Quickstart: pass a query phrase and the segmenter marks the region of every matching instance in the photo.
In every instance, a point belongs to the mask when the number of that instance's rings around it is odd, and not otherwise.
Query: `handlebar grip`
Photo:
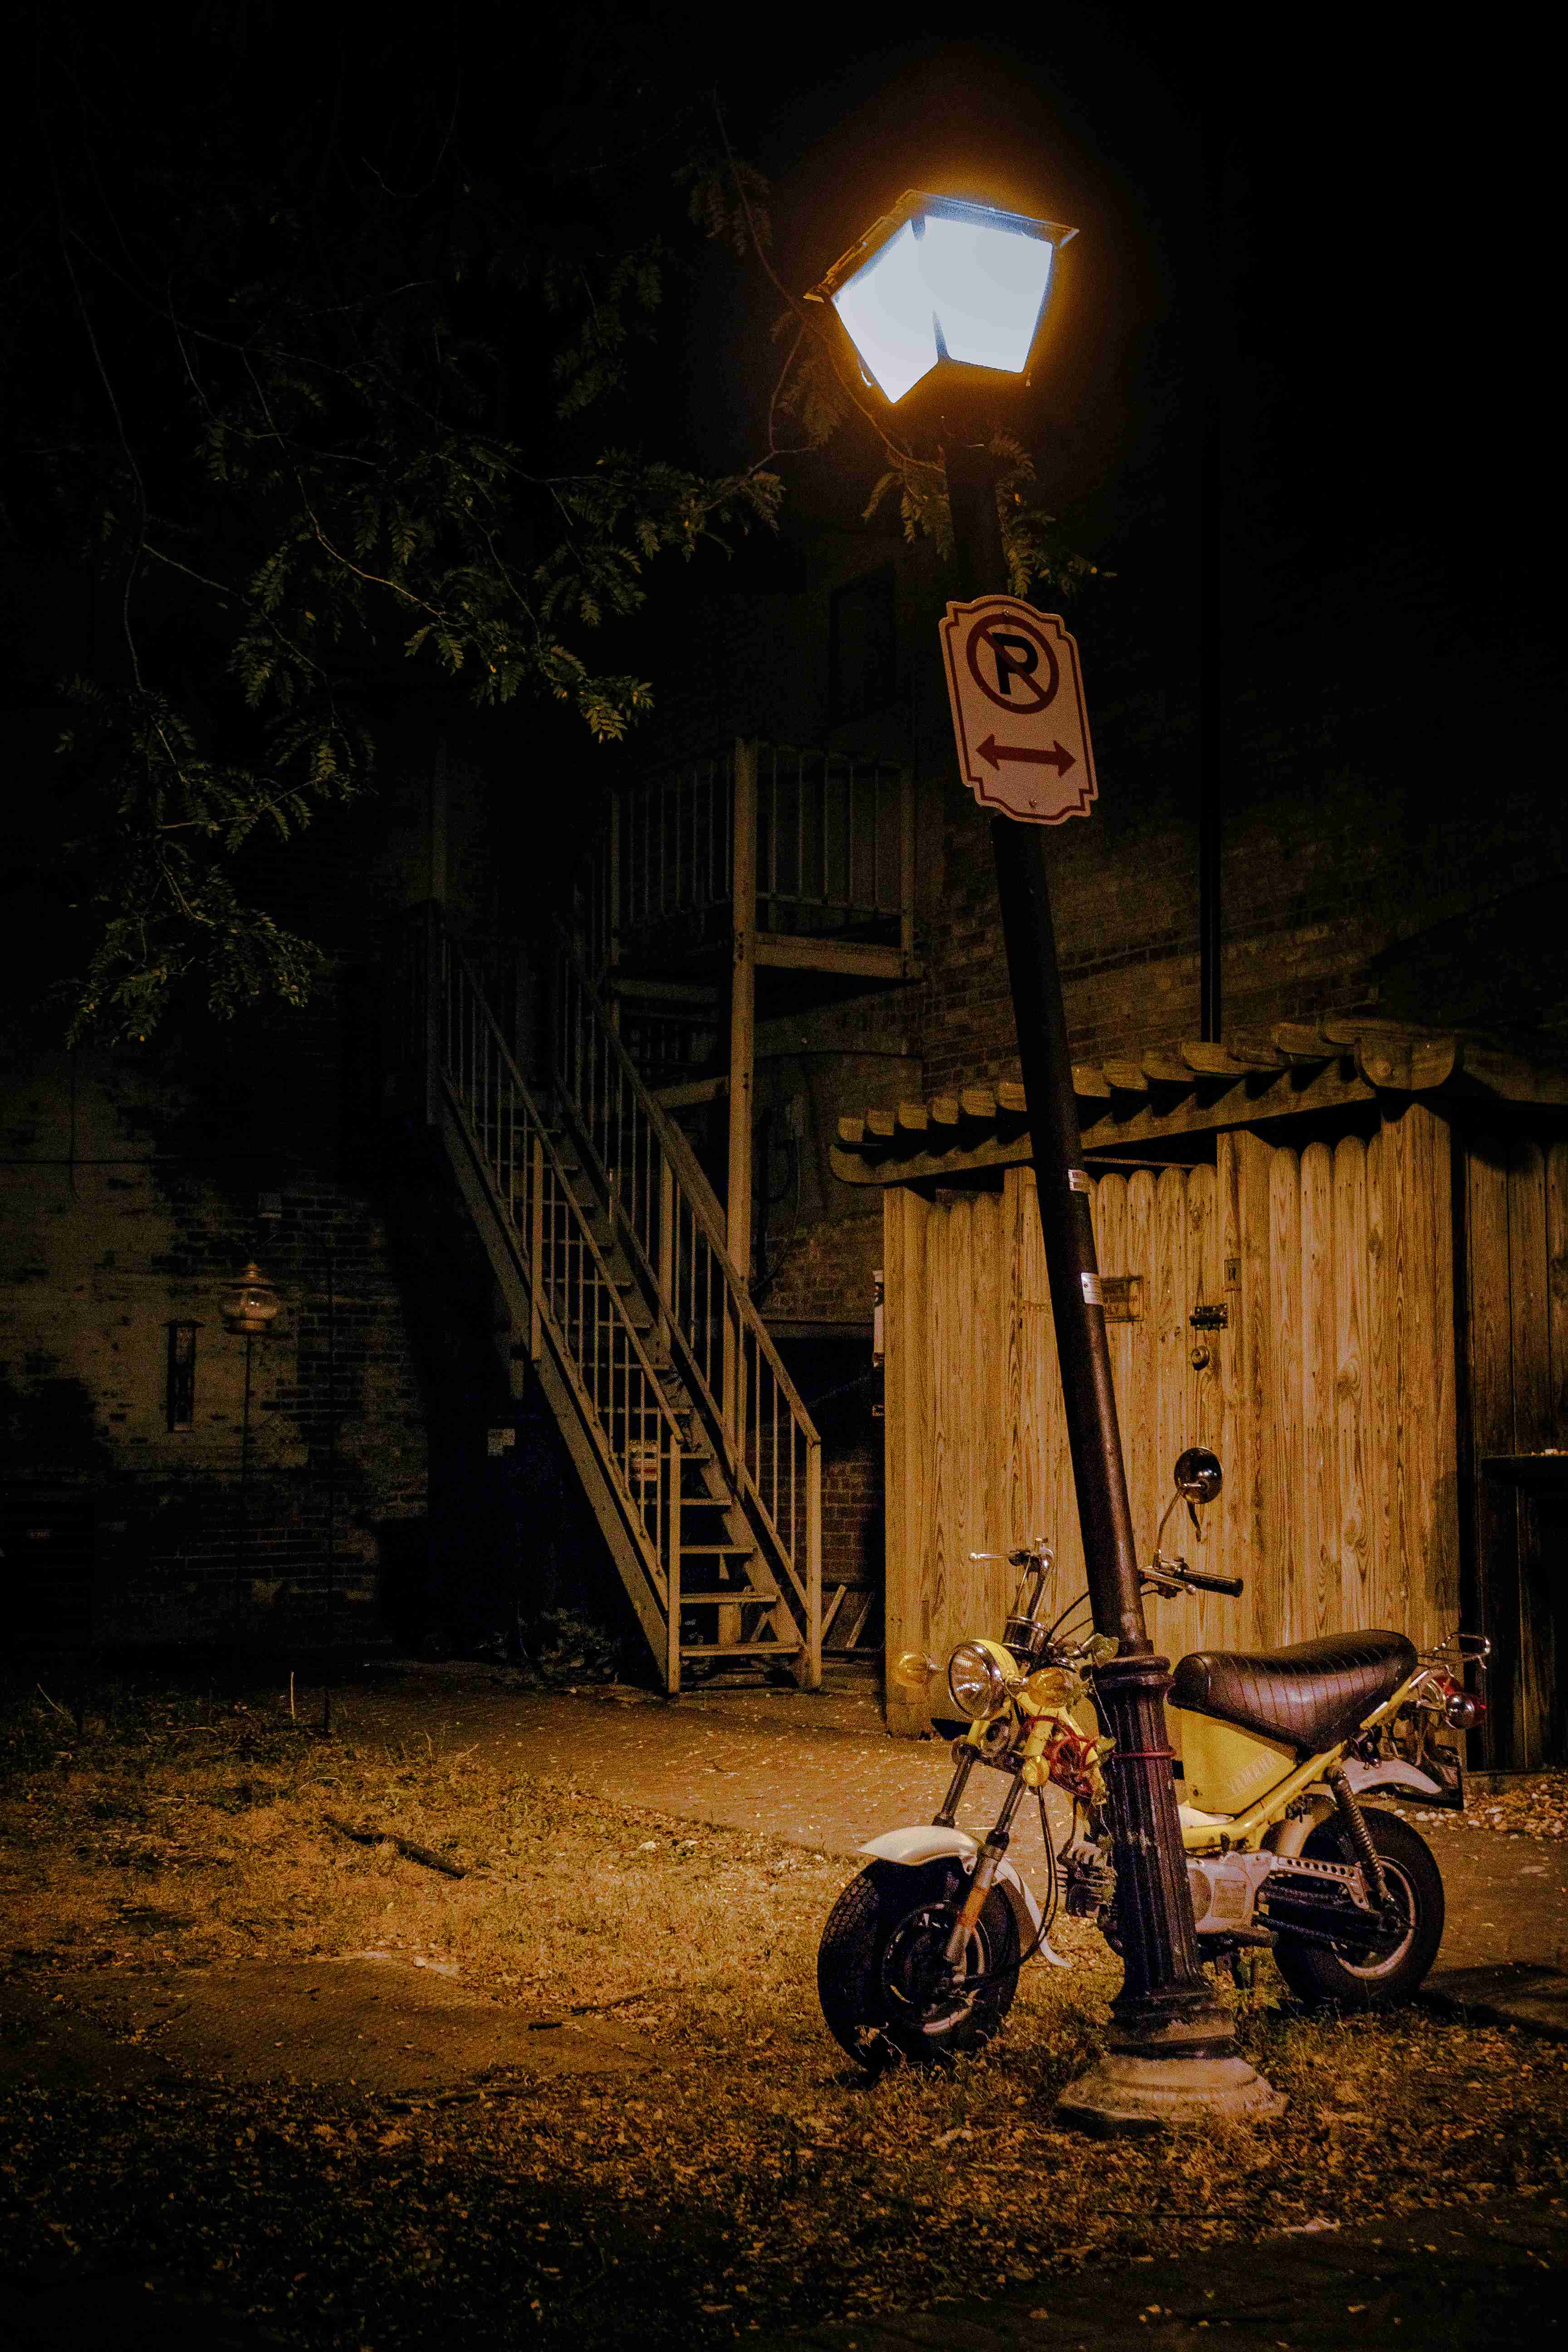
[[[1244,1580],[1239,1578],[1227,1578],[1213,1576],[1184,1567],[1181,1571],[1183,1580],[1198,1589],[1231,1597],[1239,1597],[1244,1591]]]

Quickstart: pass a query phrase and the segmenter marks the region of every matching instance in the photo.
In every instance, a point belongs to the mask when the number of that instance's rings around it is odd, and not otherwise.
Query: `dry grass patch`
[[[150,1702],[79,1742],[37,1705],[16,1713],[0,1806],[5,1943],[32,1979],[54,1965],[146,1969],[381,1950],[455,1967],[464,1984],[531,2011],[616,2007],[668,2062],[665,2074],[605,2081],[500,2082],[462,2102],[388,2106],[349,2095],[189,2088],[132,2096],[15,2095],[0,2102],[23,2250],[68,2242],[96,2264],[150,2260],[214,2274],[286,2344],[342,2347],[514,2342],[516,2328],[597,2345],[689,2344],[991,2291],[1085,2261],[1117,2260],[1277,2227],[1565,2183],[1568,2052],[1421,2015],[1334,2023],[1287,2013],[1267,1991],[1239,2019],[1247,2048],[1292,2101],[1284,2123],[1148,2143],[1091,2144],[1052,2128],[1052,2100],[1093,2052],[1118,1975],[1097,1937],[1068,1922],[1071,1973],[1029,1969],[1004,2042],[948,2074],[861,2082],[823,2031],[814,1992],[816,1937],[849,1866],[752,1833],[709,1831],[413,1743],[322,1742],[272,1717]],[[455,1880],[326,1828],[326,1812],[430,1847],[467,1873]]]

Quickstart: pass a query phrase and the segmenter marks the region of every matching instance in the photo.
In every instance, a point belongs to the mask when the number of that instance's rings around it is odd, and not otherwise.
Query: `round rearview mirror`
[[[1205,1447],[1191,1447],[1182,1453],[1174,1465],[1173,1478],[1177,1490],[1190,1504],[1207,1504],[1217,1496],[1223,1486],[1223,1472],[1220,1461],[1213,1452]]]

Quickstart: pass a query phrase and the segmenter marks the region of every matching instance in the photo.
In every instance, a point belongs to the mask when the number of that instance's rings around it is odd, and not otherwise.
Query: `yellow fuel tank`
[[[1298,1759],[1294,1748],[1202,1714],[1172,1706],[1167,1709],[1172,1743],[1180,1755],[1184,1771],[1180,1790],[1184,1801],[1205,1812],[1235,1817],[1260,1801],[1296,1769]]]

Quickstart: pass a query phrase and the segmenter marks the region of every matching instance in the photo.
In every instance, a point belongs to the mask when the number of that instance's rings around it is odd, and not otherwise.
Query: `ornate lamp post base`
[[[1112,2049],[1064,2093],[1054,2109],[1056,2120],[1100,2137],[1145,2135],[1172,2126],[1220,2120],[1263,2120],[1280,2115],[1288,2103],[1240,2055],[1203,2057],[1141,2056]]]

